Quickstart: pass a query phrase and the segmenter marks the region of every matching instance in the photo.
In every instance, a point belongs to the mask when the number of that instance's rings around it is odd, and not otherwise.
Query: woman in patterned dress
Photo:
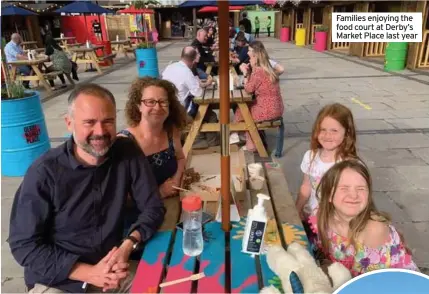
[[[77,70],[77,65],[70,60],[67,55],[51,35],[47,35],[45,42],[45,55],[47,55],[49,59],[52,63],[52,65],[48,67],[46,71],[49,72],[59,71],[68,74],[72,74],[73,79],[78,81]],[[62,86],[65,87],[66,85],[65,79],[63,74],[58,75],[58,76],[62,83]],[[49,80],[51,87],[54,87],[54,83],[53,80]]]
[[[243,64],[239,67],[244,76],[244,88],[246,92],[253,94],[255,98],[253,103],[249,107],[254,121],[262,121],[276,119],[282,117],[284,109],[279,82],[279,78],[270,63],[268,55],[264,47],[260,41],[254,41],[250,43],[248,53],[250,60],[250,64]],[[248,132],[246,132],[246,144],[245,148],[249,151],[255,151],[256,149],[254,144]],[[240,110],[237,110],[235,114],[235,122],[244,121]]]

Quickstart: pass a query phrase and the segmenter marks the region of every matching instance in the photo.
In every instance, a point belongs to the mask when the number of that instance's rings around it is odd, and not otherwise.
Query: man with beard
[[[13,256],[24,269],[25,282],[31,293],[70,293],[116,291],[122,294],[130,289],[137,264],[129,261],[130,254],[143,243],[153,236],[164,220],[165,209],[159,195],[159,190],[146,158],[139,147],[128,138],[116,138],[116,111],[115,100],[111,92],[95,84],[86,84],[74,89],[68,99],[67,127],[73,134],[67,142],[45,153],[30,166],[15,196],[11,212],[9,242]],[[140,212],[138,219],[131,227],[125,238],[123,233],[124,211],[127,194],[132,197]]]

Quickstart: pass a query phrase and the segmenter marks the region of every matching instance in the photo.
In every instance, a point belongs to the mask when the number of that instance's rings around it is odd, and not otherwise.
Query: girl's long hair
[[[261,67],[269,76],[272,83],[275,83],[279,81],[279,77],[275,72],[269,61],[269,56],[262,42],[258,41],[254,41],[249,44],[249,47],[253,48],[253,53],[255,54],[257,62],[256,65]]]
[[[354,120],[353,115],[349,108],[339,103],[335,103],[324,106],[319,112],[315,121],[313,125],[311,139],[310,148],[312,151],[312,160],[314,159],[318,151],[323,146],[318,142],[318,137],[321,131],[321,123],[327,116],[338,121],[345,130],[344,140],[338,148],[335,157],[336,162],[340,159],[344,160],[348,158],[353,158],[357,157],[356,144],[356,133]]]
[[[361,175],[366,181],[368,188],[368,203],[364,210],[351,220],[349,227],[349,236],[347,236],[351,245],[356,246],[356,241],[358,236],[364,229],[368,223],[369,220],[384,222],[390,222],[390,218],[388,215],[377,210],[374,203],[372,195],[372,182],[369,170],[368,169],[364,162],[357,158],[343,161],[336,164],[327,171],[322,178],[316,192],[319,198],[319,208],[317,214],[317,221],[318,235],[322,244],[322,248],[325,253],[329,253],[329,247],[330,241],[328,233],[331,220],[334,214],[335,210],[333,203],[333,198],[336,192],[342,172],[346,169],[351,169]]]

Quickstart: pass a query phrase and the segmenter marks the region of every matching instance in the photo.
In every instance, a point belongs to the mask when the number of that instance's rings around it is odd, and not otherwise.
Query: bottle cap
[[[202,201],[200,196],[196,195],[188,195],[190,196],[186,196],[182,201],[182,208],[186,211],[195,211],[201,209],[202,205]]]

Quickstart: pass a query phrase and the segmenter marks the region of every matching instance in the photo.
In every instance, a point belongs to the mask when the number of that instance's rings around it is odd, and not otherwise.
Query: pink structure
[[[315,39],[314,50],[321,52],[326,50],[327,44],[327,32],[315,32]]]
[[[289,27],[283,27],[285,28],[281,28],[280,35],[280,41],[283,42],[287,42],[289,41],[290,31]]]

